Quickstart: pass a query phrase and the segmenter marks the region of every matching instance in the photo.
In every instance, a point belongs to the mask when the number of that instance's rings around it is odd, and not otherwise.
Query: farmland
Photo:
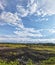
[[[0,43],[0,65],[55,65],[55,44],[49,44],[51,43],[47,44],[18,44],[4,43]]]

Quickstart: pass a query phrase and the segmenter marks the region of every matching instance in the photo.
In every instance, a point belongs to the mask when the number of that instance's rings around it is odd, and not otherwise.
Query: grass
[[[30,47],[37,50],[50,50],[55,51],[54,48],[55,50],[55,45],[51,46],[47,45],[42,45],[38,44],[40,45],[36,44],[17,44],[5,43],[1,44],[3,43],[0,43],[0,47],[6,47],[15,48],[26,47]]]
[[[8,62],[4,60],[1,60],[0,58],[0,65],[23,65],[20,63],[19,62],[18,60]],[[33,64],[31,59],[29,59],[26,64],[27,65],[35,65]]]
[[[0,48],[4,48],[5,47],[10,49],[21,48],[26,48],[31,49],[35,51],[37,51],[44,54],[46,53],[51,54],[55,54],[55,45],[50,45],[46,44],[48,45],[38,44],[13,44],[7,43],[9,44],[2,44],[1,42],[0,47]],[[48,58],[48,59],[40,61],[39,65],[50,65],[55,65],[55,56],[51,57]],[[17,60],[7,62],[6,60],[0,59],[0,65],[24,65],[22,64]],[[27,65],[34,65],[38,65],[38,63],[36,64],[35,63],[33,64],[33,60],[31,59],[32,60],[29,59],[26,64]],[[15,52],[9,51],[11,52],[6,52],[6,54],[11,55],[17,56],[16,55],[19,53],[17,52],[13,51]],[[31,54],[34,56],[36,56],[36,54],[34,53]],[[21,52],[21,54],[25,52],[21,50],[20,54]],[[31,53],[32,51],[31,52],[29,51],[27,52]],[[39,55],[40,55],[40,54],[39,53]]]
[[[14,44],[8,43],[4,43],[2,44],[1,42],[0,47],[4,47],[13,48],[17,48],[26,47],[26,45],[24,44]]]
[[[47,60],[43,60],[45,61],[40,62],[40,64],[33,64],[32,60],[30,58],[27,62],[26,65],[55,65],[55,57],[52,57]],[[1,60],[0,58],[0,65],[24,65],[20,63],[19,62],[18,60],[8,62],[4,60]]]
[[[42,65],[55,65],[55,57],[52,57],[47,60],[42,61],[41,64]]]
[[[46,45],[47,46],[43,45],[32,45],[28,47],[37,51],[45,51],[43,52],[48,51],[48,53],[54,53],[55,55],[55,44],[54,46],[50,46]]]
[[[18,61],[17,60],[8,62],[4,60],[1,60],[0,58],[0,65],[20,65]]]

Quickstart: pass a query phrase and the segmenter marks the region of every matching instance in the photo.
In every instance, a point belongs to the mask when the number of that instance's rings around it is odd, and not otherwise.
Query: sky
[[[55,0],[0,0],[0,42],[11,42],[15,43],[13,42],[18,43],[38,43],[42,42],[49,43],[47,42],[55,43]]]

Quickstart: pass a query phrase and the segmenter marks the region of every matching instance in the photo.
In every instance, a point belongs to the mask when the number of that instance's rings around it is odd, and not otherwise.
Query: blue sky
[[[49,1],[45,0],[0,0],[0,42],[20,42],[21,43],[26,42],[24,43],[29,42],[27,43],[32,42],[30,43],[37,42],[46,42],[44,43],[49,42],[50,42],[54,43],[55,41],[55,0],[51,1],[53,0],[47,0]]]

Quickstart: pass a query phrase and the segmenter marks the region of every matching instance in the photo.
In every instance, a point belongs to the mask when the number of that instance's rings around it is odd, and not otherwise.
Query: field
[[[50,44],[52,43],[46,44],[17,44],[5,43],[7,44],[4,43],[0,43],[0,65],[55,65],[55,44]]]

